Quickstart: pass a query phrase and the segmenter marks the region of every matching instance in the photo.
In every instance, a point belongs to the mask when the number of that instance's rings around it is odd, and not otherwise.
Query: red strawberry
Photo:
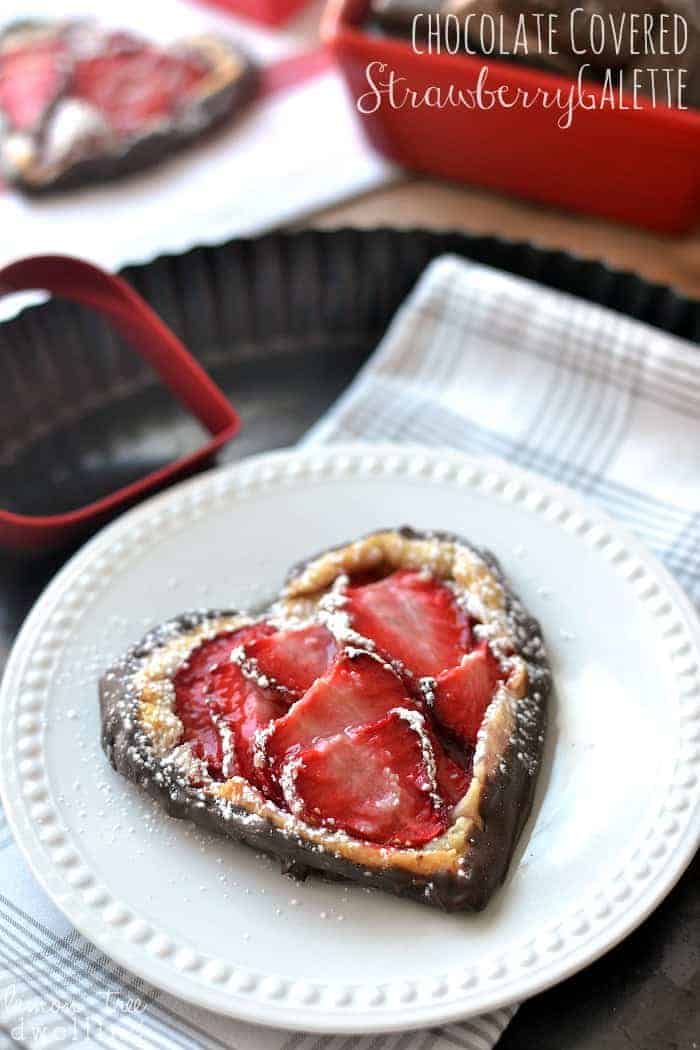
[[[64,67],[67,60],[66,43],[57,35],[40,39],[28,44],[9,49],[0,58],[0,109],[5,115],[11,127],[23,131],[35,128],[57,96],[64,82]]]
[[[290,698],[276,689],[262,688],[244,675],[240,667],[229,659],[234,648],[270,634],[274,629],[264,623],[226,634],[206,642],[195,650],[184,667],[174,676],[175,712],[183,723],[185,741],[192,741],[194,753],[206,762],[212,775],[216,778],[229,776],[236,772],[255,784],[258,780],[254,757],[255,734],[273,719],[284,715]],[[231,756],[225,755],[224,742],[229,740],[233,751]]]
[[[361,635],[374,641],[382,653],[389,658],[398,658],[416,676],[436,676],[447,668],[455,666],[471,644],[471,634],[468,619],[457,603],[450,589],[432,577],[416,571],[400,570],[375,583],[348,588],[345,609],[348,613],[353,629]]]
[[[246,655],[254,658],[263,674],[282,684],[298,697],[311,687],[315,681],[324,674],[332,662],[339,647],[325,626],[313,624],[307,627],[276,632],[246,645]]]
[[[199,705],[208,696],[212,695],[217,673],[221,668],[229,663],[232,650],[241,645],[245,645],[258,638],[264,637],[274,632],[275,628],[263,623],[244,627],[232,632],[225,633],[206,641],[194,650],[175,678],[176,689],[181,688],[187,690],[189,700]]]
[[[197,648],[175,677],[175,710],[184,725],[184,736],[215,778],[239,774],[280,804],[290,804],[310,820],[344,828],[369,840],[390,844],[421,844],[442,831],[452,807],[467,791],[471,775],[449,756],[421,711],[422,704],[408,696],[400,675],[371,653],[343,651],[325,626],[316,624],[280,631],[264,622],[213,638]],[[485,643],[454,667],[471,640],[468,622],[448,588],[421,574],[402,570],[385,579],[350,588],[348,606],[356,630],[373,636],[390,657],[398,656],[416,675],[437,669],[434,714],[452,732],[472,743],[499,677],[499,666]],[[243,647],[245,660],[231,660],[233,650]],[[290,786],[298,780],[303,789],[295,794]],[[396,714],[397,707],[413,713],[409,717]],[[326,784],[329,800],[322,802]]]
[[[284,758],[292,748],[307,748],[318,740],[382,718],[392,707],[401,706],[413,707],[413,702],[406,697],[404,688],[398,676],[372,656],[365,654],[352,656],[342,653],[328,673],[316,681],[303,698],[294,704],[285,716],[277,722],[267,741],[266,750],[271,765],[279,769]]]
[[[471,774],[465,770],[454,761],[437,741],[433,740],[433,745],[436,763],[436,776],[438,792],[450,810],[467,792],[471,778]]]
[[[286,765],[282,780],[288,804],[296,815],[309,823],[347,832],[355,837],[385,846],[421,846],[442,832],[446,826],[443,808],[435,803],[430,775],[420,736],[403,716],[394,711],[378,722],[319,741],[315,747],[303,751]]]
[[[112,128],[123,133],[141,132],[144,125],[171,116],[197,84],[203,81],[210,71],[194,55],[164,53],[123,33],[115,33],[107,40],[101,53],[78,61],[72,75],[70,94],[96,106]]]
[[[486,642],[482,642],[479,647],[465,657],[460,665],[444,672],[438,676],[433,711],[437,719],[456,736],[472,745],[476,742],[477,733],[483,721],[486,710],[493,696],[502,674],[498,663]]]

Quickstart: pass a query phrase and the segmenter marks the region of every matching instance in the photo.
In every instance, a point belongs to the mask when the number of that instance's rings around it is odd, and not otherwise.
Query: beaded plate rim
[[[69,561],[37,602],[14,645],[0,691],[0,793],[13,834],[35,876],[68,919],[101,950],[151,983],[200,1006],[249,1021],[305,1031],[351,1033],[401,1030],[448,1022],[501,1007],[543,990],[592,962],[638,926],[672,888],[700,845],[700,618],[675,580],[624,528],[565,488],[496,459],[473,458],[454,451],[413,446],[355,444],[268,452],[192,479],[146,502],[103,530]],[[174,531],[213,506],[283,485],[303,485],[305,479],[337,481],[381,476],[419,479],[473,490],[524,509],[573,534],[607,561],[629,586],[631,596],[655,617],[676,682],[680,721],[673,775],[642,840],[631,844],[625,866],[585,903],[537,934],[512,958],[488,957],[460,971],[435,978],[364,985],[310,982],[254,972],[204,954],[172,937],[110,894],[81,858],[79,848],[62,825],[47,776],[41,724],[50,692],[51,670],[74,625],[113,575],[166,530]]]

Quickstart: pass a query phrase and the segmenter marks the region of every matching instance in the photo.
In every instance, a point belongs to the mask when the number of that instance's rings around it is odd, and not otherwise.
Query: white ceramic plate
[[[66,916],[103,951],[151,982],[202,1006],[269,1025],[320,1031],[377,1031],[430,1025],[478,1013],[527,997],[583,967],[639,924],[673,885],[697,848],[700,831],[700,624],[689,603],[667,573],[616,525],[566,491],[500,463],[476,461],[448,452],[363,445],[269,454],[191,481],[128,513],[86,546],[55,579],[30,615],[13,652],[1,692],[0,784],[10,823],[33,871]],[[100,749],[96,682],[101,671],[150,626],[187,608],[222,605],[255,606],[275,593],[287,567],[304,556],[376,527],[402,523],[453,530],[494,551],[529,608],[542,622],[557,685],[535,811],[507,884],[482,915],[447,915],[373,891],[310,880],[300,886],[279,874],[277,865],[249,850],[170,819],[110,769]]]

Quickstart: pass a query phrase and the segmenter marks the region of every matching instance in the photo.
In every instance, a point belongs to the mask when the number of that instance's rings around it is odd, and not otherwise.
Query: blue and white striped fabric
[[[634,531],[662,559],[698,605],[700,601],[700,348],[603,308],[496,270],[445,256],[428,268],[367,365],[325,418],[307,435],[306,442],[361,440],[409,441],[432,446],[450,446],[477,455],[494,455],[580,491]]]
[[[344,396],[307,438],[307,443],[358,439],[420,442],[502,457],[578,489],[634,530],[664,560],[696,602],[700,602],[700,351],[695,347],[581,301],[490,269],[446,257],[432,264],[398,314],[382,344]],[[191,1007],[152,988],[115,965],[73,930],[33,881],[0,818],[0,1047],[64,1047],[163,1050],[206,1048],[248,1050],[491,1050],[515,1009],[429,1031],[372,1037],[323,1037],[254,1028]]]

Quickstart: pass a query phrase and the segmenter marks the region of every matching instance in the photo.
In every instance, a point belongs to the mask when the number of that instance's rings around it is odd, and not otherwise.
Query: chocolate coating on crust
[[[133,677],[146,661],[170,640],[218,618],[237,614],[219,611],[189,613],[176,618],[149,633],[126,657],[104,675],[100,683],[102,745],[114,769],[146,790],[171,816],[191,820],[203,827],[279,857],[285,872],[304,878],[314,869],[327,877],[347,879],[433,905],[450,912],[482,909],[505,877],[518,838],[530,812],[544,735],[546,699],[550,686],[550,674],[540,637],[540,628],[508,588],[495,557],[446,532],[421,533],[405,528],[393,531],[406,538],[458,543],[484,560],[505,591],[507,608],[520,654],[526,662],[531,686],[522,706],[516,704],[514,729],[484,785],[479,806],[480,821],[471,825],[466,847],[456,870],[434,871],[427,876],[390,864],[380,869],[355,863],[333,848],[332,841],[320,847],[296,833],[292,827],[280,827],[234,803],[193,785],[173,764],[154,763],[150,738],[138,717],[138,697],[133,696]],[[316,559],[308,559],[289,574],[290,581]]]
[[[32,184],[18,176],[8,180],[29,195],[40,196],[52,192],[70,190],[87,184],[110,182],[157,165],[182,148],[210,135],[255,95],[259,79],[257,70],[249,61],[240,77],[203,102],[201,108],[206,117],[200,126],[187,130],[173,126],[140,137],[121,152],[84,159],[72,165],[57,177],[43,184]]]

